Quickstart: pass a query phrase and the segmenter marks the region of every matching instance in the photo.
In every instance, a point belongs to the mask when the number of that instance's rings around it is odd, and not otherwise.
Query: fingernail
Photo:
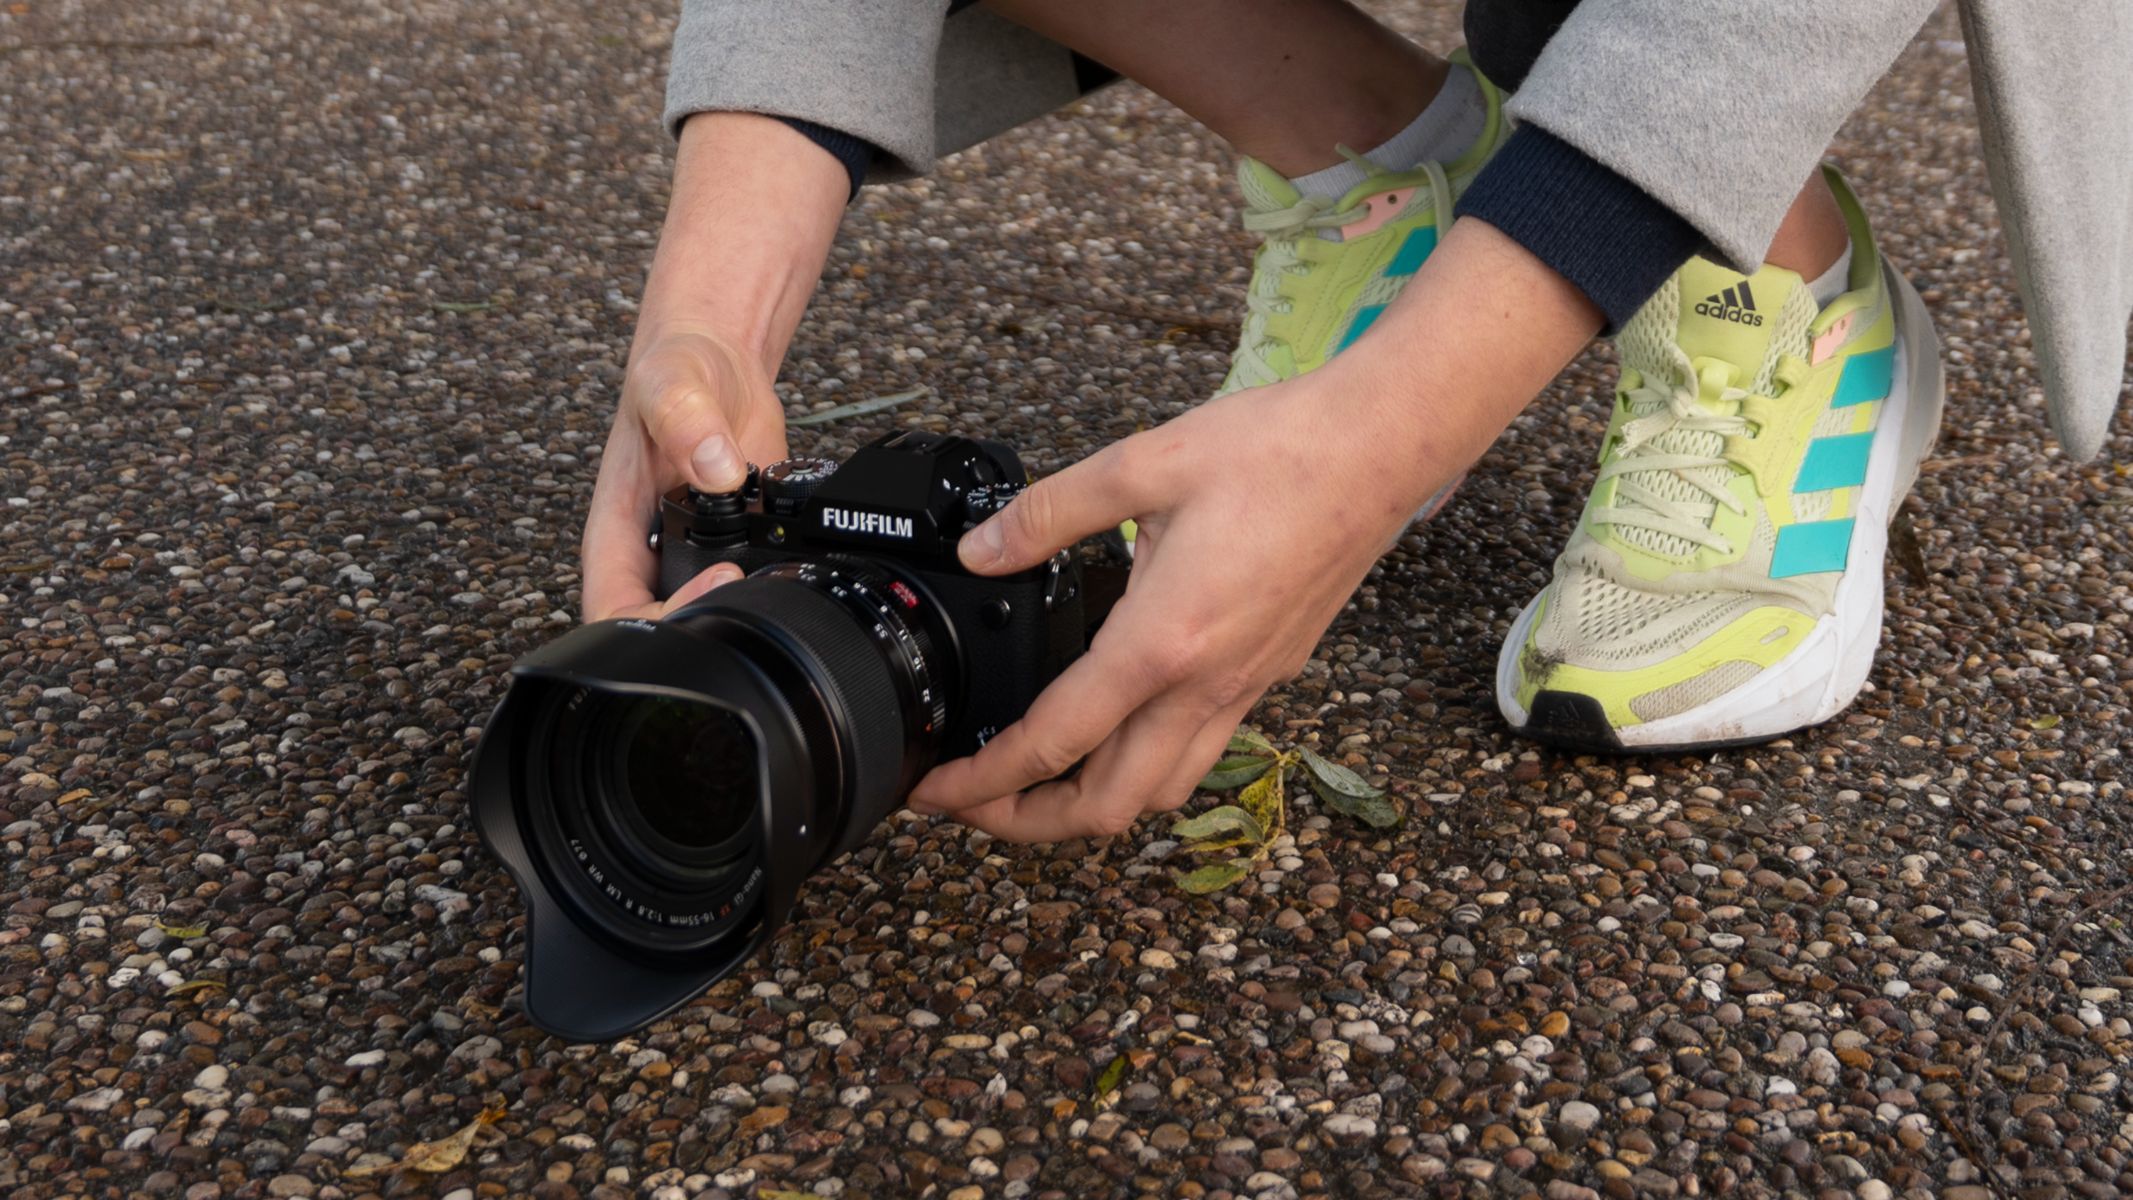
[[[937,816],[942,810],[928,804],[907,801],[906,807],[911,811],[922,816]]]
[[[727,490],[739,484],[746,472],[737,450],[728,435],[718,434],[705,439],[695,450],[691,459],[698,486],[712,489]]]
[[[1004,531],[998,519],[988,519],[965,535],[959,547],[959,553],[966,563],[974,567],[990,565],[1001,557],[1004,551]]]

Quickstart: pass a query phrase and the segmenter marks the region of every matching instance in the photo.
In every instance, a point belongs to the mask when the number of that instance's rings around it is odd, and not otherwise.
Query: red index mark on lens
[[[916,608],[920,602],[918,596],[908,585],[901,581],[892,581],[889,588],[907,608]]]

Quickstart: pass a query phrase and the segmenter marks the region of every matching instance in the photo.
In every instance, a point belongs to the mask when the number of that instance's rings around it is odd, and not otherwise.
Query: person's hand
[[[626,617],[658,619],[716,586],[740,577],[740,569],[726,563],[705,570],[663,602],[654,599],[658,559],[647,540],[662,494],[684,481],[701,490],[731,490],[741,486],[749,463],[767,464],[787,457],[783,411],[761,361],[703,326],[677,326],[646,340],[627,372],[616,417],[602,457],[583,538],[583,610],[586,621]]]
[[[1155,430],[1133,436],[1031,487],[962,542],[961,559],[980,574],[1001,574],[1041,564],[1057,549],[1134,517],[1139,525],[1129,586],[1086,653],[1041,694],[1023,719],[995,736],[977,755],[940,765],[923,780],[909,799],[914,811],[950,811],[963,822],[1012,841],[1043,841],[1124,831],[1141,814],[1182,805],[1265,689],[1297,673],[1353,591],[1424,501],[1463,472],[1472,455],[1462,446],[1433,449],[1413,395],[1369,397],[1329,366],[1319,374],[1221,397]],[[1072,779],[1049,781],[1086,754],[1086,762]]]
[[[1024,716],[971,757],[936,766],[908,799],[915,812],[941,812],[1008,840],[1037,841],[1122,832],[1143,812],[1182,805],[1265,688],[1299,671],[1334,615],[1418,508],[1465,470],[1601,325],[1601,312],[1563,277],[1491,225],[1460,218],[1403,293],[1354,348],[1302,378],[1232,394],[1120,443],[1024,491],[1009,507],[966,535],[958,551],[967,567],[991,575],[1032,567],[1073,542],[1134,517],[1140,524],[1128,588],[1088,650],[1038,697]],[[1079,760],[1083,767],[1071,780],[1054,778]]]

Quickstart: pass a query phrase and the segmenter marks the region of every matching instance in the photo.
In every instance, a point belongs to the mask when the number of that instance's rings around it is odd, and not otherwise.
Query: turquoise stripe
[[[1404,276],[1413,274],[1433,250],[1437,241],[1437,232],[1434,226],[1423,226],[1411,230],[1404,239],[1383,273],[1387,276]]]
[[[1347,331],[1332,352],[1338,354],[1364,333],[1384,311],[1385,304],[1366,306],[1359,309]]]
[[[1845,361],[1835,392],[1832,407],[1844,407],[1883,399],[1888,396],[1892,383],[1895,348],[1893,344],[1879,350],[1853,355]]]
[[[1811,441],[1794,483],[1794,492],[1810,492],[1862,485],[1866,478],[1869,456],[1874,434],[1870,431],[1855,434],[1821,437]]]
[[[1813,573],[1842,570],[1845,566],[1854,520],[1847,518],[1839,520],[1803,522],[1783,527],[1778,530],[1770,571],[1773,579]]]

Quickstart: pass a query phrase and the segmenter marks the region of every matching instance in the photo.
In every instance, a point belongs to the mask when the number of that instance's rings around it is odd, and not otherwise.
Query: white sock
[[[1853,251],[1849,242],[1844,251],[1831,267],[1808,284],[1810,292],[1819,307],[1826,307],[1841,295],[1850,290],[1849,274],[1853,261]]]
[[[1411,170],[1426,161],[1450,162],[1472,145],[1486,127],[1487,101],[1471,68],[1453,63],[1438,94],[1408,126],[1379,146],[1365,151],[1366,158],[1393,172]],[[1345,160],[1337,164],[1290,181],[1305,195],[1336,199],[1367,178],[1369,173],[1359,164]]]

